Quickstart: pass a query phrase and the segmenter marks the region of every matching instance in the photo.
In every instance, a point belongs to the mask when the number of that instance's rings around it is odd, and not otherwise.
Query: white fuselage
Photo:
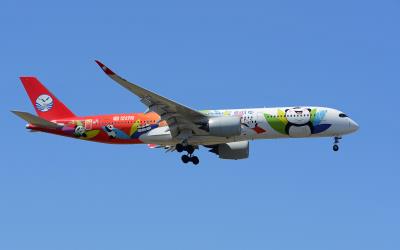
[[[212,110],[200,111],[210,117],[229,116],[237,116],[241,117],[241,133],[239,136],[227,137],[222,137],[203,135],[194,135],[188,138],[188,143],[192,145],[211,145],[215,144],[239,141],[261,139],[288,138],[330,137],[337,137],[354,132],[358,129],[358,125],[351,119],[341,111],[331,108],[302,106],[304,107],[288,107],[266,108],[242,109]],[[170,135],[168,127],[161,127],[155,129],[144,135],[140,139],[147,143],[152,143],[164,145],[172,145],[179,142]]]

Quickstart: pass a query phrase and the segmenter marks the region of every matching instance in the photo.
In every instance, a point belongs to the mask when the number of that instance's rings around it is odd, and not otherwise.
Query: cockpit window
[[[340,112],[339,117],[344,118],[344,117],[348,117],[346,114],[342,113],[341,114]]]

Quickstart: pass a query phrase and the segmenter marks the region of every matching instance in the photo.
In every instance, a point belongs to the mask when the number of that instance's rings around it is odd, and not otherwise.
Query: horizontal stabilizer
[[[62,127],[62,126],[55,123],[51,122],[39,117],[34,115],[27,112],[17,111],[10,111],[13,113],[29,123],[30,124],[40,127],[52,129],[58,129]]]

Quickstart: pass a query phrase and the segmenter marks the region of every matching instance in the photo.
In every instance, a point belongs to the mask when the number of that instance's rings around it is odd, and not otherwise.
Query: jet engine
[[[208,123],[202,125],[200,128],[208,132],[209,132],[209,134],[213,136],[224,137],[239,136],[241,133],[241,121],[240,117],[234,116],[225,116],[221,117],[213,117],[209,119]]]
[[[249,157],[249,141],[240,141],[238,142],[234,142],[223,144],[214,145],[210,151],[220,156],[219,157],[219,158],[224,159],[232,159],[236,160],[241,159],[245,159]]]

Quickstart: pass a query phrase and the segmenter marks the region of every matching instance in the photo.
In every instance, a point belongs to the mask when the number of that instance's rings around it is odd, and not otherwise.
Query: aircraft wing
[[[55,123],[51,122],[39,117],[34,115],[27,112],[17,111],[10,111],[19,117],[26,121],[30,124],[40,127],[52,129],[58,129],[62,127],[62,126]]]
[[[208,133],[198,128],[200,126],[196,125],[208,120],[207,116],[197,111],[171,100],[159,95],[155,93],[130,82],[119,76],[101,62],[96,60],[96,62],[109,77],[134,94],[141,98],[141,102],[148,107],[148,112],[154,112],[160,115],[161,119],[166,121],[169,126],[172,137],[189,136],[194,132],[196,134],[205,134]]]

